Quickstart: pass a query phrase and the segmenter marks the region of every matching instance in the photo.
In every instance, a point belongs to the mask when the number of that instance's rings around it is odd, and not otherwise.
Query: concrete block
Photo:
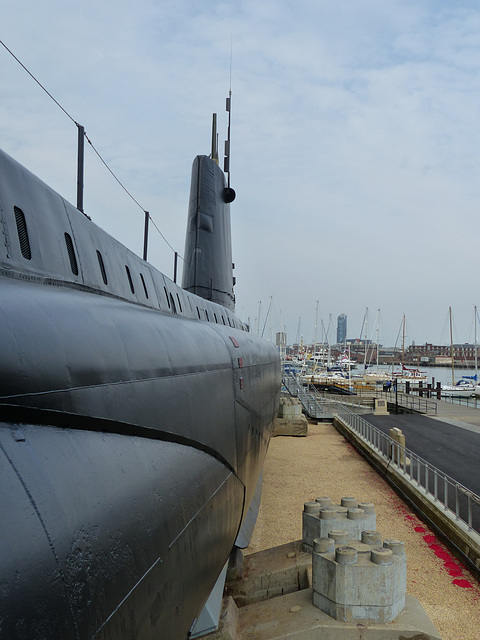
[[[218,630],[205,637],[209,640],[316,640],[357,640],[361,638],[371,640],[396,640],[403,639],[441,640],[440,635],[417,600],[409,595],[405,596],[405,607],[391,623],[372,623],[355,620],[348,622],[335,619],[314,605],[311,581],[303,580],[302,575],[312,568],[312,556],[301,552],[302,540],[278,548],[265,550],[245,557],[246,566],[241,580],[235,580],[233,585],[227,585],[227,592],[220,617]],[[315,541],[315,553],[325,546],[325,551],[336,551],[333,538]],[[396,540],[385,540],[382,546],[400,554],[404,553],[403,542]],[[281,581],[277,580],[282,572],[287,580]],[[372,545],[365,544],[364,550],[372,549]],[[268,584],[268,594],[263,593]]]
[[[384,399],[375,399],[375,402],[374,415],[389,415],[387,401]]]
[[[332,551],[332,543],[316,540],[314,545],[313,560],[313,604],[335,619],[346,622],[388,623],[395,619],[405,607],[406,585],[406,558],[403,543],[397,540],[384,541],[383,546],[372,546],[373,542],[380,539],[380,534],[375,531],[364,532],[363,540],[350,540],[347,545],[336,546]]]
[[[301,540],[291,543],[245,556],[242,574],[242,579],[235,579],[226,583],[226,594],[234,598],[237,606],[244,606],[294,591],[311,585],[311,577],[307,574],[311,574],[312,556],[301,551]]]
[[[346,539],[360,539],[363,530],[375,531],[376,525],[376,517],[374,505],[368,502],[359,502],[355,497],[342,497],[340,505],[333,505],[330,497],[320,497],[313,501],[305,503],[302,518],[302,528],[303,550],[311,554],[313,547],[313,541],[317,538],[328,538],[331,531],[344,531],[348,534]]]
[[[302,405],[300,401],[296,398],[288,397],[281,397],[278,415],[279,417],[292,418],[298,417],[302,415]]]
[[[243,608],[239,615],[239,637],[235,636],[232,640],[368,640],[442,640],[440,635],[418,601],[412,597],[407,596],[405,609],[393,622],[386,624],[365,625],[355,622],[351,623],[341,622],[327,615],[312,604],[312,590],[307,589]],[[214,636],[208,636],[208,640],[221,640]]]
[[[389,455],[393,460],[397,464],[403,466],[405,458],[405,436],[402,431],[398,428],[394,427],[389,430],[390,438],[394,441],[395,445],[389,444]]]
[[[272,432],[272,437],[279,436],[285,436],[304,437],[308,435],[308,423],[307,418],[301,414],[299,416],[291,417],[276,418],[273,425]]]

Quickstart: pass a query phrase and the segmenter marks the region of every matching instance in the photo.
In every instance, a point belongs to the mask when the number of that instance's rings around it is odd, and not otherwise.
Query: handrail
[[[437,415],[437,405],[435,401],[398,391],[386,392],[375,389],[369,389],[364,391],[361,387],[356,387],[356,394],[350,397],[356,399],[351,401],[356,404],[358,403],[358,398],[368,398],[372,400],[373,405],[373,398],[382,398],[387,400],[391,404],[396,404],[400,407],[430,415]],[[290,392],[301,400],[308,394],[314,394],[320,404],[323,405],[328,402],[332,401],[330,395],[320,391],[312,384],[304,381],[291,374],[285,374],[283,380],[284,385]],[[303,407],[311,417],[316,417],[308,412],[308,402]],[[347,396],[342,396],[342,402],[347,403]],[[340,384],[332,384],[332,386],[338,386],[342,388]]]
[[[469,531],[480,531],[480,497],[469,489],[422,458],[409,449],[402,446],[359,415],[355,414],[347,406],[339,404],[337,416],[350,428],[366,442],[381,456],[423,490],[432,497],[434,502],[439,502],[445,510],[467,526]]]
[[[283,378],[283,385],[291,395],[297,397],[300,401],[307,415],[313,419],[323,418],[334,415],[337,412],[338,400],[331,397],[331,395],[319,390],[312,384],[307,384],[291,375],[285,374]],[[355,395],[342,397],[342,402],[354,406],[357,413],[371,413],[373,405],[373,399],[369,400],[368,404],[359,404],[359,397]]]
[[[436,402],[416,395],[409,394],[399,391],[387,392],[377,391],[375,396],[385,399],[392,404],[396,404],[397,399],[399,406],[415,411],[418,411],[425,414],[436,415],[438,406]]]
[[[285,375],[283,379],[283,384],[290,394],[298,398],[302,404],[305,411],[311,418],[318,418],[324,416],[326,413],[326,404],[319,395],[317,390],[309,386],[305,386],[293,376]]]

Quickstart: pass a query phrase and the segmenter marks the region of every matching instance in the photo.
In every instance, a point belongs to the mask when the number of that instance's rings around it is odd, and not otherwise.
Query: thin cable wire
[[[103,164],[120,186],[125,192],[138,206],[144,213],[146,213],[145,209],[141,205],[126,188],[105,161],[93,144],[85,132],[85,137],[87,141],[90,145],[97,156]]]
[[[175,253],[185,262],[184,258],[178,254],[157,226],[150,215],[127,189],[102,157],[85,132],[84,133],[84,137],[90,145],[97,156],[105,167],[124,191],[131,199],[143,212],[147,214],[154,227],[171,250]],[[0,40],[0,43],[6,50],[51,99],[74,124],[78,127],[81,126],[40,82],[7,46],[4,42]]]
[[[49,92],[37,79],[19,59],[15,55],[6,45],[3,41],[0,40],[0,43],[21,66],[30,76],[42,89],[57,105],[67,116],[74,124],[78,126],[78,123],[74,119],[64,108]]]
[[[148,214],[152,224],[168,246],[169,246],[172,251],[177,254],[179,258],[185,262],[187,261],[179,254],[175,250],[170,244],[163,234],[157,226],[154,221],[150,216],[150,214]]]

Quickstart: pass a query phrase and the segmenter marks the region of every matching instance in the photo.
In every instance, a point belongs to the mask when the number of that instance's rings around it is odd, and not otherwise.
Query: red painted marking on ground
[[[455,578],[452,583],[460,588],[471,589],[475,586],[470,581],[464,578],[464,574],[463,565],[456,561],[447,549],[442,545],[434,534],[428,532],[428,529],[420,525],[417,517],[413,515],[403,506],[399,506],[398,510],[403,512],[404,519],[410,523],[414,531],[423,535],[423,540],[435,554],[443,563],[445,569],[450,577]]]
[[[463,578],[463,568],[461,564],[457,562],[447,549],[441,545],[435,535],[431,534],[427,534],[422,537],[426,543],[439,559],[442,560],[445,569],[450,577],[457,578],[451,582],[457,586],[464,588],[473,588],[473,584],[469,581]]]
[[[424,536],[424,540],[428,545],[433,547],[434,546],[437,544],[437,539],[435,535],[431,534],[428,534]],[[423,529],[424,532],[427,532],[425,531],[427,530]]]
[[[455,579],[457,580],[453,580],[453,584],[462,588],[469,589],[473,588],[473,586],[468,580],[462,579]]]

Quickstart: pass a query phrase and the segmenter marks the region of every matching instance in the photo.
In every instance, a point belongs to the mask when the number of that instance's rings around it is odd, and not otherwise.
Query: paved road
[[[391,427],[399,427],[406,437],[406,447],[478,495],[480,495],[480,434],[469,429],[426,416],[411,414],[401,414],[384,416],[365,415],[364,418],[387,435]]]

